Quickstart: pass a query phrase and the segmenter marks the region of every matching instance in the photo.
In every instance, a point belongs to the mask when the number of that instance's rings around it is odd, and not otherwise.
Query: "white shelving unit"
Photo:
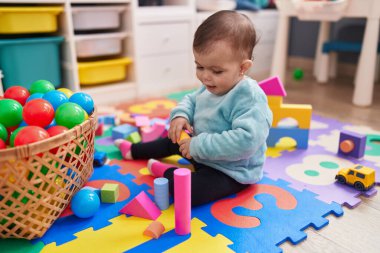
[[[154,96],[158,96],[195,85],[195,80],[194,67],[191,44],[194,25],[195,6],[195,2],[191,0],[178,0],[176,1],[164,1],[164,5],[160,6],[146,7],[140,7],[136,9],[135,16],[135,38],[136,68],[138,87],[138,93],[139,97]]]
[[[194,84],[193,61],[191,52],[191,38],[193,31],[193,18],[195,14],[195,3],[191,0],[164,0],[162,6],[143,7],[138,5],[138,0],[13,0],[0,0],[0,4],[34,4],[43,5],[56,4],[64,6],[64,11],[59,17],[59,29],[58,34],[65,38],[62,48],[62,74],[63,86],[75,91],[81,90],[91,95],[97,104],[115,103],[137,97],[158,96],[174,90],[189,86]],[[128,66],[127,80],[102,85],[90,86],[81,86],[78,71],[78,62],[82,59],[78,59],[76,41],[85,35],[77,35],[74,30],[73,19],[73,6],[80,6],[109,5],[125,5],[126,9],[122,14],[122,24],[118,32],[123,32],[127,34],[123,47],[123,55],[132,59],[132,64]]]
[[[71,23],[71,27],[69,36],[71,45],[71,59],[70,66],[77,71],[66,71],[73,73],[71,80],[74,90],[81,90],[91,95],[97,104],[107,104],[134,98],[136,97],[137,88],[135,75],[134,58],[134,41],[133,24],[134,20],[133,15],[133,11],[136,7],[136,1],[128,0],[116,0],[104,1],[96,0],[92,1],[86,0],[70,0],[67,4],[71,14],[71,20],[68,20],[68,23]],[[100,6],[125,6],[125,11],[121,15],[121,26],[117,32],[126,34],[126,37],[123,41],[123,46],[122,44],[123,51],[120,57],[130,57],[132,60],[132,64],[127,67],[128,69],[127,76],[125,80],[107,84],[102,84],[94,86],[81,86],[80,84],[78,72],[78,64],[79,60],[76,50],[76,41],[87,36],[95,36],[99,34],[95,33],[90,33],[77,35],[73,26],[72,10],[77,6],[86,6],[86,4],[97,4]],[[109,32],[101,33],[105,35]]]
[[[193,35],[199,23],[209,16],[213,12],[196,12],[195,0],[163,0],[161,6],[139,6],[139,0],[5,0],[0,0],[0,4],[13,4],[59,5],[64,7],[64,12],[59,15],[59,30],[56,35],[60,35],[65,38],[62,48],[62,59],[61,63],[63,86],[75,91],[81,90],[91,95],[97,104],[105,104],[121,102],[129,99],[161,96],[177,90],[193,87],[198,83],[195,74],[195,68],[192,50]],[[119,56],[132,58],[132,64],[128,66],[127,79],[118,82],[101,85],[81,86],[79,81],[78,64],[83,59],[78,59],[76,42],[89,34],[78,34],[74,31],[73,16],[73,7],[78,6],[121,5],[126,7],[121,16],[121,28],[114,32],[127,34],[123,42],[123,53]],[[245,12],[255,22],[261,40],[253,53],[257,63],[250,73],[257,79],[269,72],[273,52],[274,38],[278,16],[276,10],[269,10],[256,13],[250,12]],[[0,84],[0,95],[3,90]]]

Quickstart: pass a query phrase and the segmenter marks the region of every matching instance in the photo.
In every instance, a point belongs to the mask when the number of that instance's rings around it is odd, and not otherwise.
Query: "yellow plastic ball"
[[[60,88],[56,90],[60,91],[65,94],[67,98],[70,98],[73,93],[74,92],[69,89],[65,88]]]

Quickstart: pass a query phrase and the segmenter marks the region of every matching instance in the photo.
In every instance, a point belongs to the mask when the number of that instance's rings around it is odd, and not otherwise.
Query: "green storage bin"
[[[4,90],[12,86],[19,85],[29,89],[32,83],[37,80],[43,79],[48,80],[54,84],[57,87],[61,85],[61,53],[60,46],[65,38],[58,36],[54,37],[34,38],[2,39],[0,39],[0,68],[4,76],[2,81]]]

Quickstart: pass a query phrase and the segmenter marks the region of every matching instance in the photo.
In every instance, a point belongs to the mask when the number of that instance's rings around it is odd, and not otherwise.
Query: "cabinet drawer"
[[[174,54],[163,56],[144,57],[140,59],[138,72],[140,91],[144,93],[151,93],[155,91],[165,91],[169,90],[173,88],[178,88],[185,85],[188,85],[188,81],[193,78],[192,75],[192,68],[195,66],[192,66],[189,53],[181,53],[179,54]]]
[[[192,34],[191,29],[191,24],[188,22],[183,22],[181,23],[174,23],[142,24],[139,26],[138,35],[138,46],[142,56],[158,54],[174,52],[181,52],[191,50],[191,40],[190,35]]]

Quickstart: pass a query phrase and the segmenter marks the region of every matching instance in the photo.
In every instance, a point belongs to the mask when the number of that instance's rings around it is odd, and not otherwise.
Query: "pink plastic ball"
[[[6,90],[4,94],[4,98],[7,98],[12,99],[17,101],[22,105],[24,105],[27,99],[30,95],[29,91],[25,88],[21,86],[12,86]]]
[[[52,105],[47,101],[43,99],[35,99],[30,101],[24,106],[23,111],[23,118],[26,123],[30,126],[34,126],[45,127],[49,125],[52,121],[54,118],[54,109]]]

